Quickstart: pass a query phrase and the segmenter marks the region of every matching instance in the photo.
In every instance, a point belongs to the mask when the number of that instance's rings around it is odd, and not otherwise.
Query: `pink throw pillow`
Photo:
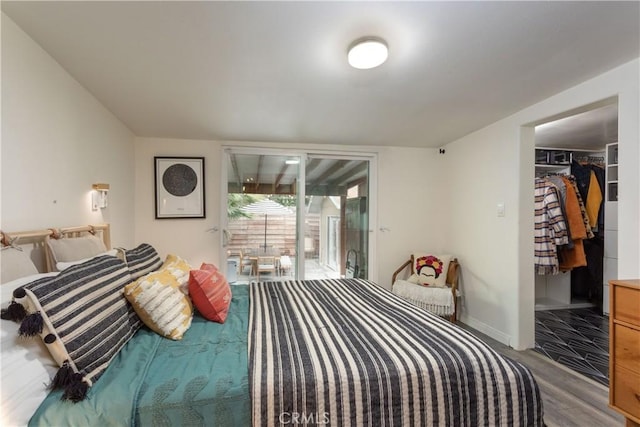
[[[199,270],[191,270],[189,280],[189,294],[193,303],[204,318],[216,322],[221,323],[225,322],[232,297],[231,289],[226,279],[218,269],[214,265],[203,263]]]

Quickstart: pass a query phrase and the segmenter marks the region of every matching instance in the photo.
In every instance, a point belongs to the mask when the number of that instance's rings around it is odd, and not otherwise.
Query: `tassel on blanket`
[[[19,336],[34,336],[42,332],[44,323],[42,316],[39,312],[35,312],[25,317],[20,326],[19,331]]]
[[[69,400],[75,403],[83,400],[86,396],[88,389],[88,385],[83,379],[82,374],[78,373],[73,373],[69,384],[65,388],[64,393],[61,399],[64,400]]]
[[[4,320],[9,320],[17,322],[24,320],[27,315],[27,313],[23,305],[12,300],[9,305],[6,309],[2,309],[0,317]]]
[[[69,364],[66,359],[63,364],[59,369],[53,379],[49,387],[49,388],[53,390],[62,389],[68,387],[72,382],[73,377],[74,373],[73,368]]]

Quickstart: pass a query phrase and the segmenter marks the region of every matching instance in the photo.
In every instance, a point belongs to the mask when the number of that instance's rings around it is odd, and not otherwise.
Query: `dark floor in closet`
[[[608,387],[609,353],[608,318],[600,314],[596,309],[583,308],[581,309],[572,309],[541,311],[535,311],[535,351],[542,354],[567,367]]]

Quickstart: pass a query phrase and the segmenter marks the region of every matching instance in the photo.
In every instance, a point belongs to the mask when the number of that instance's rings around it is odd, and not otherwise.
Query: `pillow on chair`
[[[408,280],[413,282],[417,280],[417,283],[425,286],[446,287],[446,280],[450,262],[452,258],[452,255],[436,255],[428,253],[414,253],[412,256],[412,272],[414,275]]]

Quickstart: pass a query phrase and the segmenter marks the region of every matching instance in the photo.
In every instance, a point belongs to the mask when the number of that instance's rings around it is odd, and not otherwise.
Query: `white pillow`
[[[82,236],[84,237],[72,238],[48,239],[47,242],[55,263],[75,261],[90,258],[108,251],[103,241],[94,235]]]
[[[36,267],[26,251],[17,249],[12,247],[5,247],[0,252],[0,267],[1,265],[0,280],[1,283],[7,283],[13,280],[23,277],[38,274],[38,271]]]
[[[118,256],[118,249],[113,249],[103,253],[90,257],[74,261],[64,262],[56,262],[56,268],[58,271],[62,271],[74,265],[83,263],[97,257],[106,255],[113,256]]]
[[[59,368],[42,341],[38,336],[33,339],[20,338],[18,332],[19,324],[6,320],[2,320],[0,331],[0,397],[0,411],[3,425],[20,426],[26,426],[33,414],[49,393],[47,386]],[[7,304],[11,301],[13,290],[39,278],[53,276],[58,273],[44,273],[21,278],[0,286],[1,294],[2,308],[6,308]]]

